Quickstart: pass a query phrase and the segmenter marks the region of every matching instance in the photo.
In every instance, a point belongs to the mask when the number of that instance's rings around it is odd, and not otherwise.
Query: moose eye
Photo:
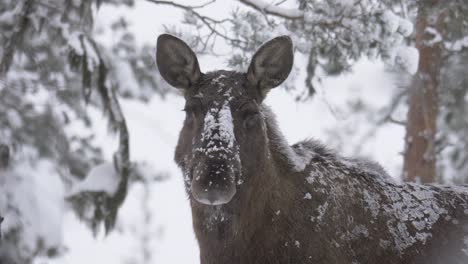
[[[244,126],[247,128],[252,128],[259,123],[259,113],[257,112],[247,112],[244,116]]]
[[[186,118],[187,124],[191,126],[192,125],[193,125],[195,118],[195,113],[190,111],[185,110],[183,111],[186,111]]]
[[[202,108],[202,104],[201,104],[200,100],[190,100],[189,102],[188,100],[183,110],[183,112],[184,110],[187,114],[200,112]]]
[[[187,125],[192,126],[195,122],[197,115],[199,115],[202,111],[202,104],[200,100],[189,100],[191,101],[187,101],[185,106],[183,110],[184,111],[186,112],[186,119]]]

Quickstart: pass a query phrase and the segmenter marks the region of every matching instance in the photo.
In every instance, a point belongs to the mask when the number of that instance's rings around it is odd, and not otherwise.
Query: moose
[[[263,103],[270,89],[277,87],[288,77],[293,65],[293,44],[288,36],[277,37],[263,44],[254,55],[246,73],[220,70],[202,74],[195,53],[180,39],[168,34],[158,36],[156,58],[159,73],[170,85],[181,90],[185,99],[186,115],[175,152],[175,160],[183,173],[186,190],[190,201],[194,231],[200,247],[200,259],[202,264],[299,263],[390,264],[435,263],[468,264],[468,187],[413,184],[394,181],[379,164],[366,160],[341,156],[312,138],[289,146],[279,130],[271,109]]]

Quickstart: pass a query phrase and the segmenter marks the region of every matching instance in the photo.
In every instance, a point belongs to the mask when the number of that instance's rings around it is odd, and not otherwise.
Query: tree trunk
[[[436,181],[436,164],[435,137],[437,130],[438,100],[438,91],[441,60],[441,47],[440,42],[436,43],[430,43],[436,37],[426,29],[433,28],[440,32],[441,26],[442,16],[438,14],[434,16],[435,5],[421,2],[418,13],[415,28],[415,43],[420,55],[418,72],[413,78],[411,83],[409,97],[409,109],[407,119],[405,143],[406,141],[406,147],[404,157],[404,180],[409,181],[427,183]],[[431,22],[435,16],[436,21]]]

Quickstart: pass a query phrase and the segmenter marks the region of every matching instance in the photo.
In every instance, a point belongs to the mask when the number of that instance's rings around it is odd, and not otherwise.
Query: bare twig
[[[399,106],[402,100],[408,93],[407,89],[403,89],[397,94],[395,96],[390,103],[390,106],[381,111],[382,115],[373,125],[358,141],[357,147],[355,151],[356,154],[360,153],[365,142],[370,138],[374,137],[379,127],[383,126],[387,122],[389,122],[400,125],[406,125],[406,122],[397,120],[395,120],[392,116],[397,107]]]
[[[228,22],[232,22],[232,19],[227,19],[217,20],[207,16],[205,16],[194,10],[200,8],[201,8],[216,1],[211,1],[205,4],[197,6],[190,6],[184,5],[171,1],[149,0],[145,0],[154,4],[167,5],[172,6],[189,12],[197,17],[202,23],[206,25],[208,29],[218,36],[233,43],[238,45],[239,43],[246,44],[248,43],[244,41],[239,39],[233,38],[224,33],[220,32],[215,26]]]
[[[216,0],[212,0],[210,1],[209,1],[203,4],[196,6],[189,6],[193,9],[203,8],[211,4],[216,2]]]
[[[281,1],[280,1],[274,5],[278,6],[282,4],[288,0],[283,0]]]
[[[389,122],[399,125],[406,126],[406,122],[404,121],[397,120],[390,116],[388,119]]]
[[[386,122],[390,121],[394,123],[403,123],[405,122],[399,121],[395,121],[392,117],[393,114],[396,109],[400,104],[401,100],[409,93],[406,89],[402,89],[392,100],[388,108],[384,109],[384,112],[382,116],[376,123],[377,126],[381,125]]]

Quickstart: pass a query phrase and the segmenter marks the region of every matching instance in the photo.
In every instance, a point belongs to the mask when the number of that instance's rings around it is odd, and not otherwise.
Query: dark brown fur
[[[195,75],[174,77],[162,75],[173,83],[181,83],[188,105],[193,100],[198,100],[198,114],[189,109],[177,146],[175,160],[183,171],[192,209],[194,230],[200,246],[201,264],[228,263],[377,263],[381,264],[412,263],[446,263],[457,264],[468,263],[468,188],[395,183],[378,164],[362,160],[341,157],[313,140],[306,140],[289,147],[276,126],[274,115],[261,103],[267,91],[262,86],[278,85],[278,79],[256,82],[262,69],[251,69],[264,64],[256,61],[265,54],[255,56],[247,74],[221,71],[198,75],[195,68]],[[194,150],[204,145],[199,139],[202,132],[206,113],[226,101],[226,90],[231,95],[229,103],[233,119],[235,139],[240,160],[234,167],[236,193],[229,202],[219,205],[207,205],[193,198],[191,186],[197,177],[209,177],[205,175],[195,175],[193,168],[201,162],[208,164],[214,159],[219,160],[222,156],[206,157]],[[171,65],[159,60],[157,66],[169,69]],[[190,63],[194,60],[188,52],[184,50]],[[267,44],[260,51],[269,49]]]

